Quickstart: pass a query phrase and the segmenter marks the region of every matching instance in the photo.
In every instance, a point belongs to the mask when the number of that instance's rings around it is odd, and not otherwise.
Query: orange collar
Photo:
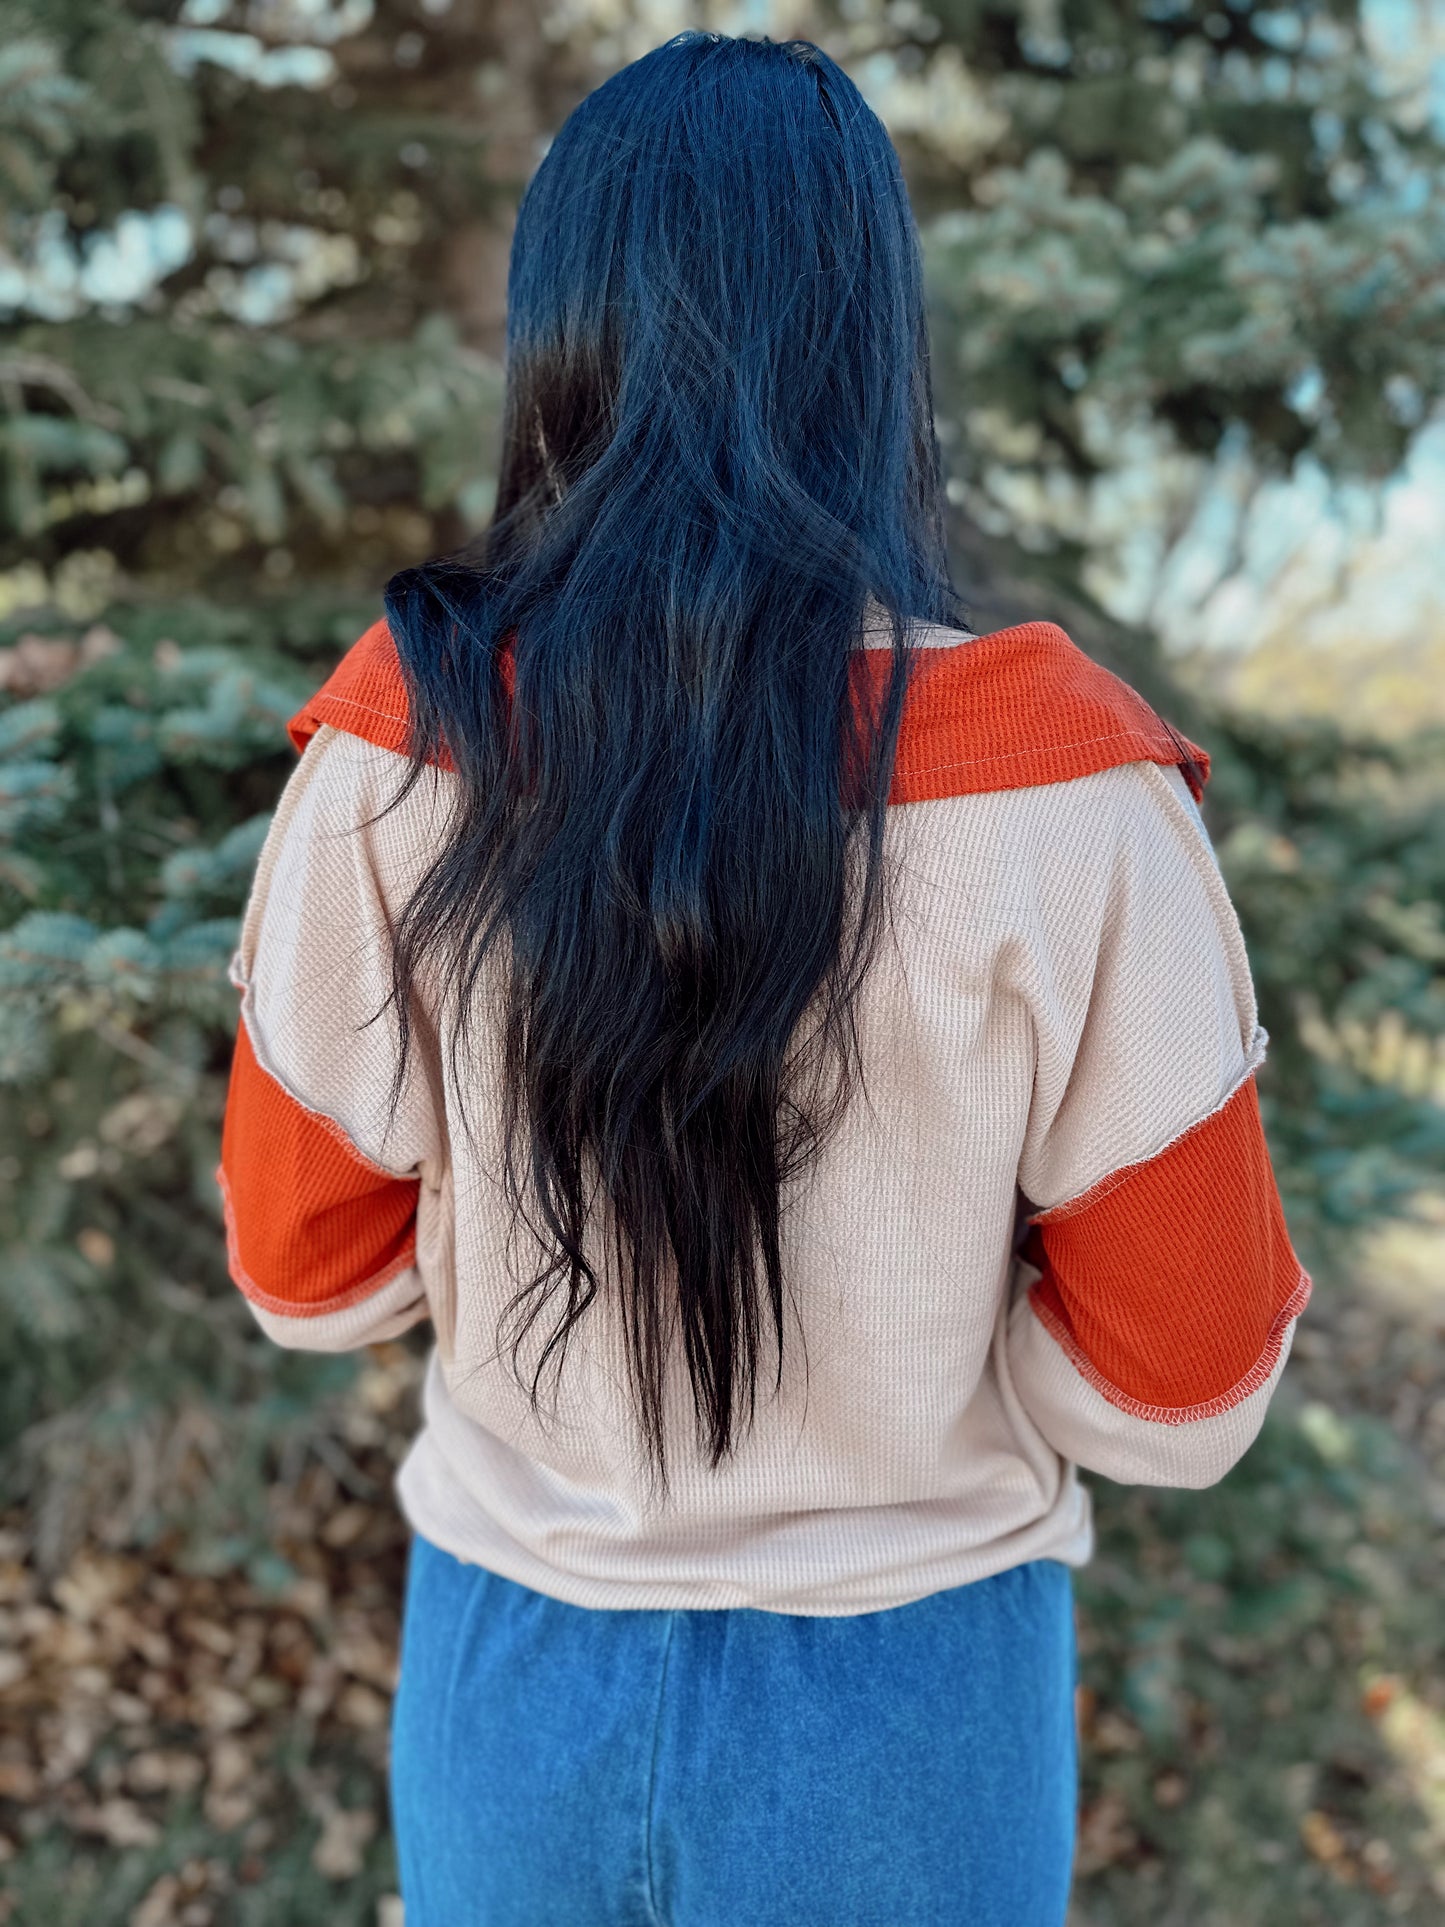
[[[1174,730],[1129,685],[1086,655],[1059,626],[1045,621],[1010,627],[964,644],[919,649],[920,664],[907,699],[889,802],[900,803],[1055,783],[1137,760],[1180,766],[1197,801],[1210,768],[1207,753]],[[298,752],[323,723],[400,754],[408,753],[408,698],[395,646],[384,619],[372,625],[286,727]],[[881,693],[892,654],[888,649],[859,650],[856,659]]]

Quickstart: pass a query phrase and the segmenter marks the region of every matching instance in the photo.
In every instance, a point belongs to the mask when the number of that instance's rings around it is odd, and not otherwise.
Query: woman
[[[424,1426],[398,1480],[412,1540],[391,1783],[408,1926],[1058,1927],[1067,1911],[1076,1795],[1072,1573],[1094,1550],[1084,1467],[1115,1480],[1189,1487],[1218,1481],[1256,1436],[1310,1288],[1285,1231],[1254,1092],[1264,1046],[1242,941],[1197,810],[1208,759],[1047,622],[970,637],[947,576],[916,238],[894,150],[847,77],[815,48],[686,34],[613,77],[569,118],[524,197],[511,260],[505,437],[496,516],[478,551],[398,575],[377,623],[290,726],[300,757],[268,835],[231,972],[243,998],[221,1163],[233,1276],[279,1343],[344,1350],[432,1321]]]

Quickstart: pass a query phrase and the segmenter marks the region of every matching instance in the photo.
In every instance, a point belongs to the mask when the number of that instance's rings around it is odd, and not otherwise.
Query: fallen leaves
[[[1375,1894],[1388,1895],[1396,1891],[1397,1884],[1394,1867],[1394,1854],[1388,1842],[1374,1837],[1360,1842],[1357,1835],[1352,1839],[1332,1815],[1319,1808],[1306,1811],[1300,1822],[1300,1837],[1309,1855],[1325,1867],[1333,1879],[1343,1886],[1354,1887],[1363,1883]]]
[[[270,1776],[263,1773],[252,1750],[234,1737],[226,1737],[217,1741],[209,1751],[203,1811],[209,1824],[221,1833],[232,1833],[254,1816],[258,1795],[271,1790]]]
[[[323,1814],[322,1830],[311,1855],[313,1867],[325,1877],[334,1881],[350,1880],[359,1872],[363,1863],[364,1850],[376,1831],[377,1821],[375,1813],[369,1809],[347,1809],[331,1804]]]
[[[224,1916],[229,1887],[264,1877],[267,1847],[303,1821],[316,1829],[311,1864],[329,1882],[354,1879],[384,1824],[387,1727],[394,1683],[406,1529],[391,1498],[390,1440],[355,1447],[351,1467],[310,1462],[273,1496],[275,1570],[286,1582],[265,1588],[239,1570],[196,1570],[179,1535],[143,1558],[87,1542],[48,1584],[20,1514],[0,1519],[0,1861],[14,1853],[15,1843],[56,1827],[116,1851],[158,1846],[173,1816],[194,1806],[218,1840],[241,1843],[228,1859],[190,1860],[155,1879],[132,1914],[130,1927],[207,1927]],[[369,1425],[398,1407],[378,1389],[389,1370],[373,1365],[363,1413]],[[338,1471],[376,1494],[364,1500],[341,1488]],[[414,1371],[403,1354],[395,1375]]]
[[[1127,1803],[1117,1790],[1110,1789],[1082,1806],[1079,1814],[1075,1867],[1076,1875],[1083,1877],[1136,1858],[1141,1844],[1139,1834],[1131,1822]]]
[[[153,1748],[132,1756],[126,1767],[126,1783],[133,1792],[142,1795],[158,1794],[183,1795],[194,1790],[205,1775],[204,1761],[194,1753],[173,1749]]]
[[[139,1560],[104,1554],[90,1548],[83,1548],[73,1560],[67,1572],[55,1581],[51,1591],[56,1604],[72,1624],[87,1626],[102,1617],[107,1610],[136,1589],[145,1571]]]
[[[153,1846],[161,1838],[161,1826],[132,1800],[116,1796],[94,1806],[83,1804],[72,1807],[68,1821],[77,1832],[97,1834],[115,1848]]]
[[[209,1927],[215,1915],[210,1897],[224,1894],[229,1872],[221,1861],[192,1858],[179,1871],[162,1875],[149,1890],[131,1917],[130,1927]]]
[[[1180,1806],[1188,1796],[1188,1780],[1176,1770],[1167,1770],[1155,1779],[1152,1790],[1155,1803],[1162,1808],[1169,1809]]]
[[[1445,1863],[1445,1716],[1394,1674],[1369,1675],[1361,1698],[1422,1817],[1426,1839],[1438,1863]]]
[[[358,1501],[343,1506],[323,1522],[319,1531],[322,1542],[333,1549],[344,1549],[357,1541],[370,1525],[373,1514],[371,1508]]]

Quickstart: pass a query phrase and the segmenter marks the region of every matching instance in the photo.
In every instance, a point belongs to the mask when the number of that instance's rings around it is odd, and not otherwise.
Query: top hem
[[[406,1522],[417,1535],[458,1559],[567,1604],[595,1610],[753,1610],[789,1617],[851,1617],[894,1609],[1040,1559],[1053,1559],[1075,1570],[1090,1563],[1096,1546],[1090,1494],[1076,1477],[1067,1480],[1048,1513],[990,1542],[933,1558],[894,1585],[880,1586],[866,1575],[851,1575],[810,1587],[715,1577],[692,1580],[584,1576],[547,1563],[504,1532],[463,1492],[427,1493],[421,1460],[436,1448],[426,1428],[419,1434],[396,1477],[396,1493]],[[437,1466],[449,1489],[452,1479]]]

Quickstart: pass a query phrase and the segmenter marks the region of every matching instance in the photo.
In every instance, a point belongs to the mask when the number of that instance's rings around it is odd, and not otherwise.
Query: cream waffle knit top
[[[404,775],[404,699],[385,627],[371,630],[291,728],[301,750],[262,851],[230,972],[242,999],[220,1167],[232,1276],[280,1344],[342,1351],[430,1323],[423,1425],[399,1474],[399,1500],[412,1526],[449,1552],[559,1598],[593,1608],[745,1607],[825,1616],[883,1609],[1044,1556],[1080,1566],[1095,1543],[1085,1469],[1122,1482],[1201,1488],[1223,1477],[1256,1438],[1311,1285],[1290,1246],[1262,1132],[1254,1079],[1265,1054],[1245,947],[1196,802],[1207,759],[1049,624],[1029,624],[969,643],[939,632],[910,703],[888,823],[898,878],[892,939],[881,944],[857,1009],[866,1083],[815,1166],[785,1194],[783,1259],[793,1298],[779,1391],[761,1370],[756,1422],[716,1472],[693,1445],[691,1392],[679,1350],[669,1384],[670,1494],[650,1501],[614,1301],[604,1290],[574,1334],[556,1390],[536,1413],[497,1337],[498,1314],[533,1271],[498,1187],[500,1069],[480,1028],[464,1094],[453,1087],[434,1012],[417,1010],[419,1046],[395,1117],[385,1104],[397,1053],[393,1016],[365,1024],[390,993],[389,930],[442,836],[458,779],[448,766],[429,767],[404,803],[382,815]]]

